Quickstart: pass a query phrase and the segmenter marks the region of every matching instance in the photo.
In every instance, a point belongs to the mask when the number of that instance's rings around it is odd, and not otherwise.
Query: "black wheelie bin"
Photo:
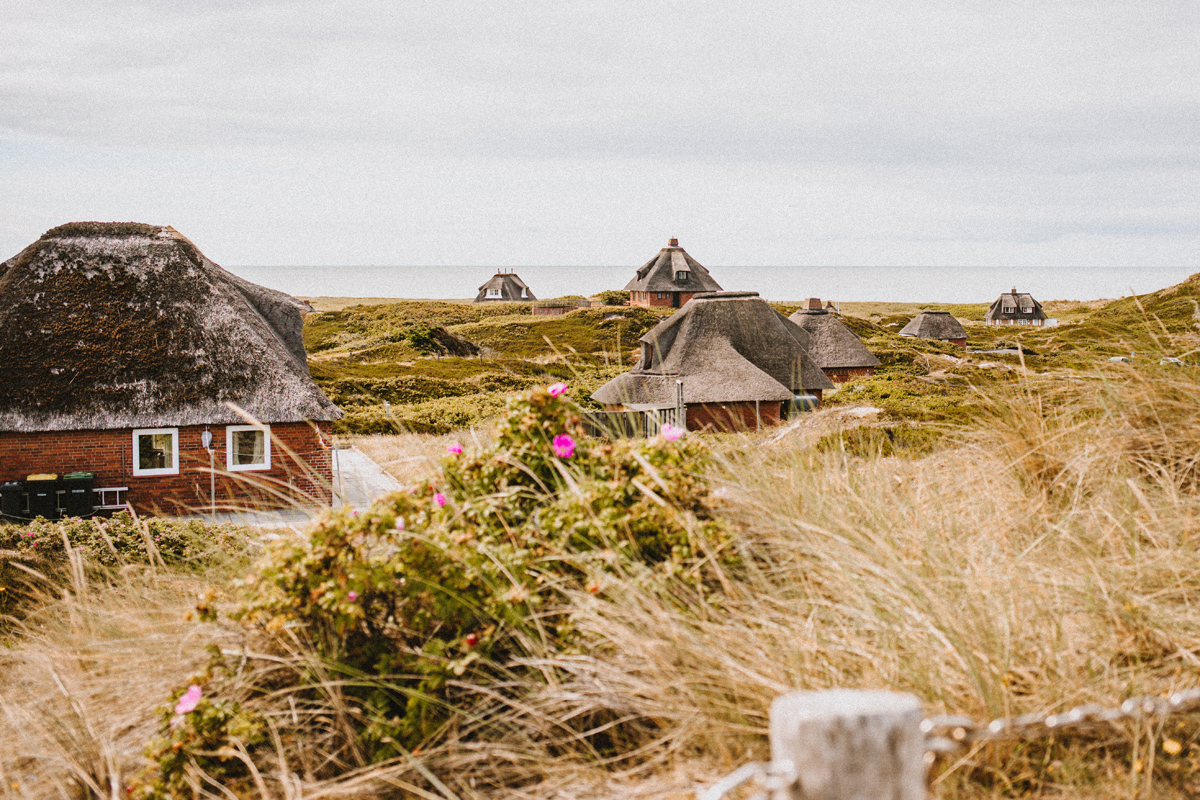
[[[42,517],[48,520],[58,519],[58,506],[57,491],[59,487],[58,474],[46,473],[28,475],[25,483],[29,498],[29,509],[30,517]]]
[[[86,471],[77,471],[65,474],[62,479],[62,485],[64,490],[63,509],[66,516],[71,517],[90,517],[94,512],[93,488],[94,484],[94,473]]]
[[[0,515],[8,519],[19,519],[24,518],[24,484],[19,481],[5,481],[0,484]]]

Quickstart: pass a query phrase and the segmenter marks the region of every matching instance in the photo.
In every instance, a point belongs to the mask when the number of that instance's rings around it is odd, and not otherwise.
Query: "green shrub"
[[[520,658],[581,648],[563,594],[572,591],[603,592],[607,575],[655,581],[668,576],[700,586],[710,579],[701,566],[704,552],[726,552],[726,533],[709,512],[704,471],[710,455],[694,437],[668,443],[664,438],[617,442],[585,438],[580,418],[566,398],[541,387],[510,401],[492,444],[483,450],[448,456],[437,479],[395,494],[364,511],[344,510],[324,517],[303,537],[276,542],[246,580],[244,601],[234,617],[264,634],[307,641],[334,674],[355,677],[343,691],[356,708],[358,747],[378,761],[430,742],[456,720],[471,720],[490,692],[508,692],[514,672],[537,679],[538,669],[518,666]],[[307,672],[296,671],[301,692]],[[274,724],[288,726],[285,713]],[[171,766],[158,754],[163,770]]]
[[[230,700],[201,698],[191,710],[176,714],[177,704],[189,690],[201,690],[206,680],[200,677],[201,683],[174,693],[168,705],[162,708],[159,735],[149,743],[146,753],[154,765],[139,776],[136,788],[131,794],[140,799],[186,797],[193,795],[192,785],[200,782],[198,772],[221,784],[246,778],[251,773],[243,755],[247,747],[258,745],[265,737],[265,725],[261,719],[243,709],[238,702]]]
[[[597,298],[604,306],[619,306],[628,305],[631,299],[630,292],[625,290],[607,290],[597,294]]]
[[[892,456],[919,458],[930,454],[935,451],[945,432],[936,428],[906,424],[885,427],[873,426],[862,426],[833,432],[824,436],[816,445],[817,452],[843,452],[849,455],[867,459]]]
[[[191,564],[204,567],[214,561],[235,560],[247,557],[252,534],[249,528],[229,524],[213,525],[201,521],[160,518],[136,519],[123,510],[109,519],[71,519],[48,521],[41,518],[26,524],[0,524],[0,616],[17,615],[28,596],[27,583],[28,574],[11,565],[13,561],[30,565],[51,578],[62,577],[70,570],[67,546],[89,567],[109,568],[141,563]]]

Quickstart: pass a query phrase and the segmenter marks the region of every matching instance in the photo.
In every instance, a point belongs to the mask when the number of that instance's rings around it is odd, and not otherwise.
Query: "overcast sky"
[[[228,0],[42,0],[5,4],[0,32],[0,260],[13,255],[50,227],[71,220],[128,220],[173,225],[222,265],[641,264],[675,235],[693,256],[708,265],[1188,265],[1200,263],[1200,7],[1192,0],[829,2],[411,2]]]

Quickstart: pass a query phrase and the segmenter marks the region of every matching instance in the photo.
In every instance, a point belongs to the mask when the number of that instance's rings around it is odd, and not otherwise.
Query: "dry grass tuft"
[[[131,565],[108,580],[84,583],[77,579],[69,586],[43,584],[39,607],[19,625],[10,647],[0,652],[0,777],[9,797],[123,797],[126,780],[143,764],[142,750],[159,723],[155,709],[164,704],[170,692],[206,665],[208,644],[230,638],[214,627],[185,620],[201,595],[214,587],[209,577]]]

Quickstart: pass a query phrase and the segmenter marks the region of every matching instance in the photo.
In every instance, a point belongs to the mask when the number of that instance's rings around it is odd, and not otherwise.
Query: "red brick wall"
[[[679,307],[691,299],[694,293],[648,292],[631,291],[630,305],[650,307],[673,307],[672,294],[680,294]]]
[[[868,377],[874,375],[874,367],[863,367],[859,368],[827,368],[822,370],[826,376],[835,384],[842,383],[857,377]]]
[[[210,495],[209,456],[200,444],[204,426],[179,427],[179,475],[133,476],[132,429],[22,433],[0,432],[0,480],[24,480],[28,474],[47,472],[61,474],[74,471],[95,472],[95,487],[128,486],[128,501],[140,514],[175,513],[209,507]],[[284,507],[297,500],[308,505],[331,503],[331,422],[271,424],[271,470],[225,473],[226,445],[225,425],[212,425],[217,506],[258,507]],[[269,486],[286,496],[278,497],[262,487]]]
[[[755,402],[687,404],[687,428],[691,431],[710,429],[725,431],[756,431],[759,417],[764,426],[780,424],[782,405],[779,401],[760,402],[756,416]]]
[[[960,338],[948,340],[950,343],[965,349],[967,341],[967,338]]]

